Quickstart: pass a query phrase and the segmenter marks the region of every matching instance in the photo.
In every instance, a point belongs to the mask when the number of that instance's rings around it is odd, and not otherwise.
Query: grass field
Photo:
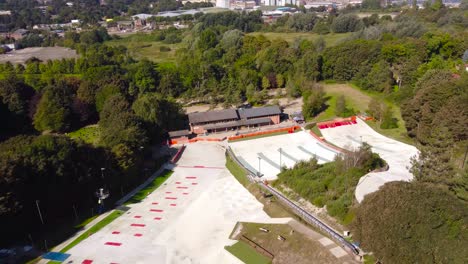
[[[382,98],[382,94],[373,93],[359,89],[360,88],[350,84],[329,84],[323,83],[324,90],[329,98],[327,102],[328,108],[312,120],[318,122],[332,119],[336,117],[335,112],[336,100],[339,95],[344,95],[346,102],[347,108],[353,108],[356,113],[365,112],[368,108],[369,103],[374,97],[392,107],[395,116],[398,120],[398,128],[390,129],[381,129],[379,123],[374,121],[367,121],[368,125],[378,132],[386,136],[408,144],[414,144],[411,138],[408,137],[404,122],[401,116],[400,107]]]
[[[176,57],[176,51],[185,45],[182,43],[170,44],[166,44],[160,41],[153,41],[140,37],[137,35],[131,35],[117,40],[113,40],[106,42],[107,45],[112,46],[116,46],[120,45],[126,47],[128,51],[131,56],[137,59],[141,59],[145,58],[151,61],[159,63],[166,62],[174,62]],[[163,52],[159,49],[163,46],[167,47],[171,49],[170,51]]]
[[[140,202],[156,189],[168,179],[173,173],[173,171],[169,170],[165,170],[160,174],[162,175],[157,176],[153,181],[144,188],[138,192],[133,196],[128,201],[124,203],[126,205]]]
[[[315,41],[322,37],[324,40],[327,46],[333,46],[338,44],[349,36],[350,36],[350,33],[339,33],[333,34],[321,35],[314,33],[300,33],[294,32],[288,33],[266,32],[254,32],[249,34],[254,36],[258,35],[262,35],[266,37],[266,38],[270,40],[283,39],[289,43],[293,43],[297,39],[306,39],[311,41]]]
[[[267,264],[272,263],[270,259],[260,254],[247,244],[241,241],[238,242],[231,246],[226,246],[225,249],[233,255],[242,261],[246,264]]]
[[[88,237],[97,232],[105,226],[123,214],[124,212],[119,210],[115,210],[106,217],[95,225],[91,227],[88,231],[85,232],[73,241],[61,250],[59,251],[63,253],[64,253]]]
[[[89,144],[96,145],[98,145],[99,142],[100,132],[98,125],[91,125],[79,129],[75,131],[71,132],[67,134],[70,138],[75,139],[80,139]]]

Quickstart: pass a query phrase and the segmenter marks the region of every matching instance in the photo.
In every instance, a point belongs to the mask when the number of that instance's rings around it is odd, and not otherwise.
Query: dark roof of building
[[[168,132],[170,138],[172,138],[186,136],[190,135],[192,132],[188,130],[179,130],[177,131],[172,131]]]
[[[189,123],[194,124],[199,123],[212,122],[221,121],[225,120],[238,119],[238,115],[236,110],[234,109],[227,109],[223,110],[211,111],[204,112],[190,113],[188,114],[189,122]]]
[[[215,124],[211,124],[203,125],[203,128],[206,130],[222,129],[229,128],[244,126],[256,125],[261,124],[268,124],[272,122],[270,118],[266,117],[267,118],[261,118],[246,120],[242,120],[227,122]]]
[[[269,107],[252,108],[244,109],[240,109],[238,110],[240,118],[244,119],[245,118],[263,117],[266,116],[277,115],[281,114],[281,109],[277,106],[267,106]]]

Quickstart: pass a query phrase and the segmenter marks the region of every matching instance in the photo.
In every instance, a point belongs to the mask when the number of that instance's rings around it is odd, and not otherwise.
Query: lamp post
[[[43,218],[40,210],[39,204],[39,200],[36,200],[36,204],[40,219],[42,224],[44,224]]]
[[[104,178],[104,170],[107,168],[101,167],[101,176],[103,180]]]
[[[280,170],[281,172],[282,164],[282,148],[279,148],[280,158]]]
[[[262,157],[258,156],[258,162],[259,160],[258,166],[259,164],[258,169],[259,167],[258,172],[258,177],[262,176],[261,175],[261,158]]]

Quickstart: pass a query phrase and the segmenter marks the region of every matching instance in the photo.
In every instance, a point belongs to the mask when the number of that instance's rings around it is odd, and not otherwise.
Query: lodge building
[[[190,131],[196,134],[219,132],[237,129],[245,127],[247,128],[280,123],[281,109],[277,106],[270,106],[266,107],[241,109],[230,109],[192,113],[188,114],[189,123],[190,127]]]

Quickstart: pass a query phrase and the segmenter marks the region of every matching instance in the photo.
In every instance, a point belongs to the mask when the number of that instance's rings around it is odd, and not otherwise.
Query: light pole
[[[107,168],[101,167],[101,176],[103,180],[104,178],[104,170]]]
[[[279,148],[280,158],[280,170],[281,172],[282,164],[282,148]]]
[[[259,160],[258,166],[259,164],[258,169],[259,167],[258,172],[258,177],[262,176],[261,175],[261,158],[262,157],[258,156],[258,162]]]
[[[39,204],[39,200],[36,200],[36,204],[40,219],[42,224],[44,224],[43,218],[40,210]]]

